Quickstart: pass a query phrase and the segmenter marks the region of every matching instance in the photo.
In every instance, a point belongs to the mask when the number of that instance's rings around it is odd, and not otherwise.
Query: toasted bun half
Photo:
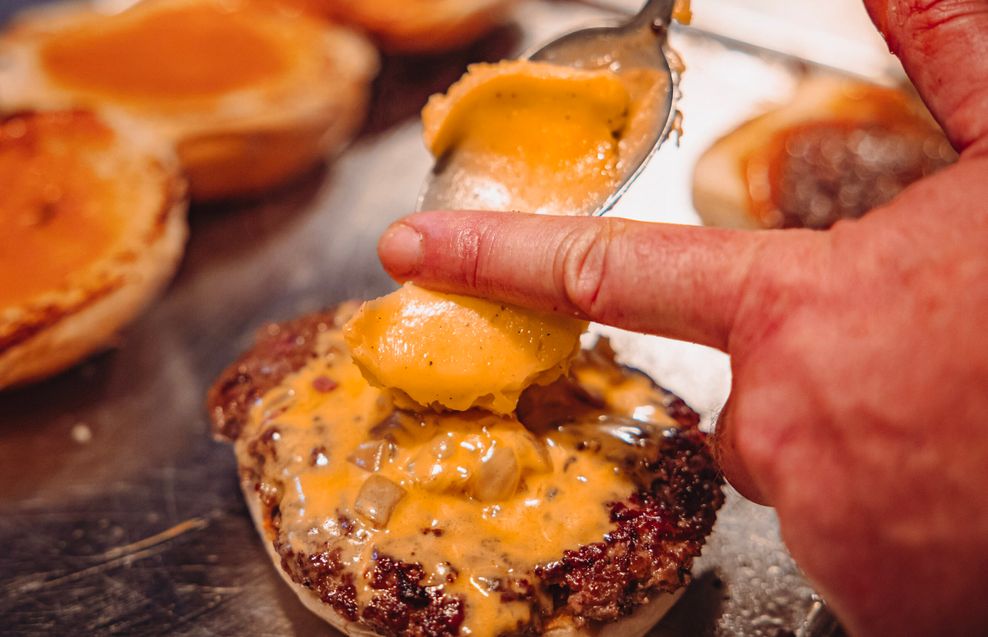
[[[176,269],[186,239],[186,188],[172,149],[141,125],[112,116],[101,117],[86,111],[25,112],[0,118],[0,225],[5,229],[0,239],[0,388],[33,381],[58,372],[108,344],[119,329],[132,320],[161,289]]]
[[[207,200],[255,195],[286,182],[349,142],[365,116],[370,81],[377,70],[376,53],[366,40],[355,32],[302,15],[295,15],[236,0],[147,0],[119,13],[103,13],[87,3],[73,2],[53,5],[23,14],[0,39],[0,108],[10,109],[97,106],[145,120],[160,135],[175,145],[194,199]]]
[[[903,90],[877,86],[834,76],[819,75],[804,80],[788,102],[747,121],[717,140],[698,160],[693,175],[693,203],[702,220],[709,225],[749,229],[788,227],[826,228],[838,219],[859,216],[874,206],[887,201],[908,184],[953,160],[953,151],[917,97]],[[877,181],[884,185],[881,191],[875,189]]]
[[[243,491],[256,526],[276,568],[308,608],[349,636],[416,635],[428,637],[525,635],[639,637],[655,624],[689,581],[693,557],[699,555],[723,498],[720,478],[694,412],[639,371],[619,366],[605,340],[577,355],[568,375],[549,385],[529,387],[512,416],[476,410],[440,413],[400,410],[384,391],[369,385],[352,361],[340,328],[357,308],[347,305],[263,329],[254,346],[224,372],[209,391],[208,404],[217,435],[233,442]]]
[[[386,51],[394,53],[436,53],[467,45],[506,21],[516,0],[407,0],[400,2],[388,0],[258,0],[268,4],[275,4],[330,18],[350,25],[367,33]]]

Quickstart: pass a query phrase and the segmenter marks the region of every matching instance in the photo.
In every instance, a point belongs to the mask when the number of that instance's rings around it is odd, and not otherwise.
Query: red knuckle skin
[[[558,295],[565,299],[576,311],[589,318],[600,321],[603,317],[597,316],[597,301],[601,288],[605,284],[607,251],[610,243],[608,224],[579,230],[567,234],[559,245],[558,256],[555,262],[560,264],[561,272],[555,279],[560,282]]]
[[[934,115],[943,126],[949,138],[960,153],[988,137],[988,110],[983,106],[988,100],[988,2],[979,0],[866,0],[866,6],[873,21],[884,36],[892,53],[900,58],[907,72]]]

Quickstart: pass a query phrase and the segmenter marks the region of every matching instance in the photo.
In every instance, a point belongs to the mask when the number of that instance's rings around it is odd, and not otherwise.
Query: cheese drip
[[[405,407],[462,410],[479,407],[501,414],[512,413],[522,391],[533,384],[545,384],[553,381],[566,371],[569,359],[579,350],[579,338],[587,323],[572,318],[459,295],[442,294],[407,284],[393,294],[365,303],[345,328],[347,343],[358,366],[374,385],[394,390],[398,403]]]

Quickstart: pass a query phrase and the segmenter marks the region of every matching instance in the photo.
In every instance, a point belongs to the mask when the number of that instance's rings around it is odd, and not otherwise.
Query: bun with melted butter
[[[104,14],[86,2],[61,3],[23,14],[0,38],[0,109],[93,106],[123,112],[147,122],[160,135],[175,145],[194,198],[206,200],[255,195],[288,181],[349,142],[365,116],[370,81],[376,71],[376,53],[365,39],[352,31],[301,15],[292,15],[237,0],[148,0],[119,13]]]
[[[101,117],[85,111],[25,112],[0,118],[0,279],[0,389],[52,375],[108,344],[121,327],[131,321],[172,276],[181,255],[186,235],[186,191],[173,150],[141,125],[114,117]]]
[[[406,0],[399,2],[388,0],[260,0],[266,3],[296,8],[348,24],[367,33],[387,51],[395,53],[436,53],[467,45],[504,22],[517,0]]]
[[[693,173],[693,204],[705,224],[750,229],[799,227],[825,229],[840,219],[855,218],[895,197],[904,187],[953,161],[955,153],[918,98],[903,91],[830,76],[816,76],[804,81],[787,103],[747,121],[717,140],[699,159]]]
[[[233,443],[245,497],[271,559],[304,604],[348,635],[498,636],[526,635],[638,637],[652,628],[689,580],[692,559],[699,554],[723,498],[720,479],[693,411],[642,373],[617,365],[606,340],[568,360],[564,369],[523,391],[507,414],[477,408],[455,411],[410,406],[365,379],[349,352],[354,330],[369,330],[368,338],[356,339],[362,348],[376,347],[388,333],[366,327],[374,322],[397,320],[380,301],[359,314],[356,302],[263,329],[253,347],[216,379],[207,403],[217,435]],[[516,344],[508,334],[496,337],[500,346],[479,353],[488,340],[451,335],[451,341],[475,345],[458,386],[493,384],[481,359],[505,359],[540,369],[548,360],[526,354],[533,332],[522,327]],[[484,323],[474,334],[523,325],[525,314],[504,321],[481,308],[472,318]],[[411,330],[417,343],[434,345],[442,339],[421,324]],[[433,325],[442,332],[469,316],[462,307]],[[407,373],[429,375],[427,361]],[[460,355],[442,351],[442,360]]]

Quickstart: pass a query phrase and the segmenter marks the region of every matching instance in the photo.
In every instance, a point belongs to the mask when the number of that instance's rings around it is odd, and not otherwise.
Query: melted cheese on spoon
[[[618,75],[608,71],[589,71],[543,63],[509,61],[496,64],[477,64],[444,95],[433,96],[422,113],[426,146],[437,159],[455,154],[455,170],[486,178],[506,209],[555,214],[591,213],[616,187],[620,177],[618,141],[627,124],[630,107],[630,93]]]

